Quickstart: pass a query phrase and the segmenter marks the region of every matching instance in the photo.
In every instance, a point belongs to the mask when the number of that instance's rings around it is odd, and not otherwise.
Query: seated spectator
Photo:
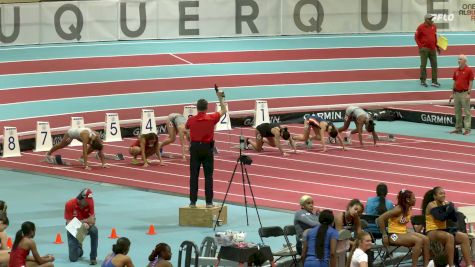
[[[168,261],[171,259],[172,255],[171,250],[169,245],[165,243],[159,243],[151,253],[149,257],[149,263],[146,267],[172,267],[172,264]]]
[[[368,265],[368,256],[366,253],[372,246],[372,239],[369,233],[365,232],[360,232],[357,237],[355,241],[355,245],[349,257],[350,260],[348,260],[346,266],[349,267],[367,267]]]
[[[10,255],[9,267],[30,267],[34,266],[43,267],[53,267],[54,258],[52,255],[40,256],[37,249],[35,241],[33,239],[35,235],[35,227],[34,223],[28,221],[23,223],[20,230],[16,234],[15,238]],[[28,256],[31,250],[32,256]]]
[[[388,191],[387,185],[383,183],[379,183],[376,188],[376,197],[372,197],[368,198],[365,208],[365,214],[369,215],[378,216],[393,208],[394,206],[392,202],[386,198]],[[365,230],[372,234],[376,238],[380,238],[382,233],[380,233],[379,228],[375,223],[369,223],[368,221],[368,225]]]
[[[362,230],[360,218],[364,210],[364,206],[359,199],[352,199],[347,206],[346,211],[339,213],[335,218],[335,229],[339,231],[345,229],[356,232],[358,235]]]
[[[120,237],[117,241],[112,247],[112,253],[107,256],[102,265],[102,267],[134,267],[134,263],[133,265],[131,258],[126,254],[129,252],[130,244],[131,244],[129,239],[125,237]]]
[[[387,246],[392,245],[408,247],[412,248],[412,266],[417,267],[418,260],[422,251],[423,253],[424,266],[427,266],[430,257],[429,250],[429,239],[425,236],[419,233],[411,232],[407,232],[407,224],[411,221],[412,209],[416,201],[414,193],[408,190],[401,190],[398,195],[398,202],[395,208],[384,213],[377,220],[377,224],[379,225],[381,233],[383,233],[383,244]],[[388,229],[386,232],[386,225],[388,225]]]
[[[446,201],[445,192],[443,188],[439,187],[434,187],[433,189],[428,191],[424,196],[422,207],[422,214],[425,215],[425,230],[426,234],[431,241],[437,241],[445,246],[449,266],[454,266],[454,251],[455,245],[461,244],[462,254],[467,267],[473,267],[471,256],[470,242],[467,234],[459,231],[456,228],[452,229],[447,229],[447,220],[450,218],[456,218],[456,212],[453,203]]]
[[[302,254],[302,235],[305,230],[312,228],[319,225],[319,220],[318,216],[314,210],[314,201],[312,197],[307,195],[303,195],[300,199],[300,203],[301,209],[295,213],[294,220],[294,224],[296,232],[296,247],[298,255]]]
[[[432,259],[429,263],[427,267],[445,267],[448,265],[448,261],[447,254],[443,245],[436,241],[431,241],[430,244],[430,254]]]
[[[365,214],[374,215],[378,215],[378,216],[393,208],[394,204],[389,200],[386,197],[388,193],[388,188],[386,184],[382,183],[381,183],[377,185],[376,190],[376,197],[372,197],[368,198],[365,209]]]
[[[303,240],[302,259],[304,262],[304,267],[322,267],[327,266],[336,267],[336,253],[338,236],[338,232],[330,226],[334,221],[334,217],[332,211],[328,210],[324,210],[320,213],[319,220],[320,224],[312,228],[305,231]]]
[[[8,228],[9,224],[9,220],[5,213],[1,212],[0,213],[0,266],[8,266],[10,255],[9,256],[10,250],[7,245],[8,236],[7,235],[5,231]]]

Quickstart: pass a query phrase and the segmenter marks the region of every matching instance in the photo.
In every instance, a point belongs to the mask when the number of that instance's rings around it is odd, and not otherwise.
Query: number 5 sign
[[[104,141],[107,142],[122,141],[121,131],[120,127],[120,123],[118,113],[106,113],[105,124],[104,131],[105,129],[105,137]]]

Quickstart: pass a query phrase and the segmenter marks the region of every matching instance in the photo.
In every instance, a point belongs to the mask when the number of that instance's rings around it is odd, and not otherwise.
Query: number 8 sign
[[[19,143],[17,130],[16,127],[4,127],[3,142],[3,158],[12,157],[16,157],[21,156]]]

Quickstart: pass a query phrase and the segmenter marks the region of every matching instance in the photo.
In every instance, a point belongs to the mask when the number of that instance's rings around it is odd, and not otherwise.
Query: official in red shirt
[[[189,118],[186,123],[186,127],[190,132],[190,207],[194,208],[196,205],[198,190],[198,181],[201,164],[203,165],[205,180],[205,185],[206,207],[213,207],[213,181],[214,159],[213,151],[214,145],[214,129],[215,125],[219,120],[221,116],[227,112],[227,109],[224,103],[224,92],[215,91],[222,109],[218,112],[207,114],[208,108],[208,102],[204,99],[197,100],[197,106],[198,114]]]
[[[470,96],[473,83],[474,77],[473,71],[467,65],[467,58],[464,54],[458,56],[458,63],[459,67],[454,71],[453,80],[454,80],[453,87],[453,91],[450,97],[449,102],[454,98],[455,116],[456,121],[455,126],[455,130],[450,133],[461,134],[462,132],[462,128],[465,128],[464,135],[470,134],[471,130],[471,119],[470,100]],[[464,117],[462,117],[462,110],[463,108]]]
[[[66,203],[64,216],[67,225],[75,217],[82,222],[88,231],[88,234],[91,238],[90,265],[97,265],[98,232],[98,230],[95,224],[94,201],[91,189],[86,188],[82,190],[76,198],[71,199]],[[76,262],[83,254],[82,245],[73,235],[67,232],[69,255],[70,262]]]
[[[436,26],[432,20],[434,16],[430,14],[426,14],[424,18],[424,23],[420,24],[417,29],[415,35],[415,40],[417,44],[419,49],[419,53],[421,61],[420,70],[420,81],[422,86],[426,87],[428,86],[426,82],[427,75],[426,71],[427,59],[429,59],[431,64],[432,72],[432,87],[440,87],[437,76],[438,69],[437,68],[437,52],[440,51],[437,45],[437,38],[436,34],[437,30]]]

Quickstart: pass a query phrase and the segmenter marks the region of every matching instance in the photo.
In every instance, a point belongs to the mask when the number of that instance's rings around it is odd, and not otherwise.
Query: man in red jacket
[[[426,14],[424,18],[424,23],[418,26],[415,35],[415,40],[417,44],[419,49],[419,53],[421,61],[420,70],[420,77],[421,85],[425,87],[428,86],[426,82],[427,75],[426,71],[427,59],[429,59],[431,64],[432,72],[432,87],[440,87],[437,78],[437,52],[441,52],[440,51],[437,45],[436,26],[432,20],[434,16],[430,14]]]

